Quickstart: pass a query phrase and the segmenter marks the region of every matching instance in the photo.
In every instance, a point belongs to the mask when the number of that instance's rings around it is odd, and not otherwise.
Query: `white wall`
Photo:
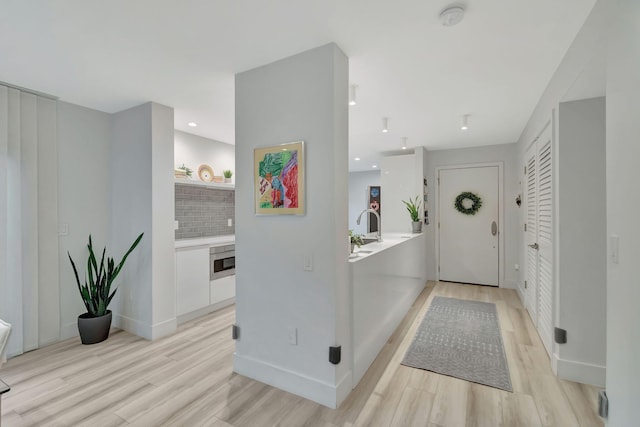
[[[358,234],[365,234],[367,231],[367,221],[368,215],[363,215],[360,225],[356,223],[357,217],[362,210],[368,208],[367,199],[367,188],[370,186],[380,186],[380,170],[375,171],[353,172],[349,172],[349,198],[348,227]]]
[[[413,153],[409,154],[384,157],[381,160],[381,209],[384,209],[384,216],[382,220],[382,232],[411,232],[412,228],[412,220],[402,200],[408,201],[418,196],[422,197],[422,188],[417,186],[417,181],[416,176],[422,173],[417,171],[416,164],[416,155]],[[421,152],[418,159],[422,160]]]
[[[237,263],[236,286],[236,318],[241,330],[234,357],[234,371],[332,407],[337,406],[351,389],[348,277],[347,217],[348,213],[348,139],[348,60],[336,45],[330,44],[236,75],[236,166],[239,171],[236,181],[236,251]],[[306,214],[302,216],[256,216],[254,207],[253,148],[304,139],[306,155]],[[329,346],[342,345],[342,363],[333,366],[328,360]],[[288,344],[288,327],[297,328],[297,345]],[[303,271],[304,256],[313,256],[313,271]]]
[[[605,383],[606,340],[606,226],[605,118],[605,98],[600,98],[561,103],[559,109],[557,150],[559,203],[558,210],[558,263],[556,267],[559,271],[558,292],[559,315],[555,325],[568,331],[568,343],[558,346],[557,376],[603,387]]]
[[[559,114],[560,104],[566,98],[575,99],[582,92],[592,96],[602,84],[596,80],[585,86],[585,77],[593,74],[591,68],[601,63],[600,57],[605,53],[607,16],[606,1],[597,2],[552,77],[518,141],[519,171],[524,167],[524,152],[546,123],[552,118],[554,147],[553,152],[554,166],[554,232],[556,236],[554,244],[554,327],[564,321],[576,328],[572,339],[572,330],[568,330],[568,340],[576,340],[583,335],[581,322],[590,323],[588,310],[579,307],[562,292],[573,294],[578,291],[569,283],[569,288],[563,289],[564,280],[571,275],[571,268],[561,280],[563,268],[562,256],[568,256],[569,265],[576,253],[570,254],[571,246],[579,257],[597,257],[597,248],[584,249],[571,239],[561,242],[563,228],[566,232],[572,228],[566,221],[577,221],[571,215],[561,216],[561,209],[571,210],[570,205],[576,203],[575,199],[579,194],[583,199],[578,204],[579,208],[593,203],[590,195],[583,192],[584,188],[575,192],[576,183],[572,183],[573,159],[582,158],[580,143],[576,142],[564,145],[558,132],[562,127]],[[575,350],[567,349],[567,356],[576,359],[562,360],[562,345],[553,344],[553,368],[559,376],[591,382],[601,382],[605,373],[598,361],[602,362],[602,349],[596,349],[597,344],[604,341],[604,331],[601,325],[592,329],[591,343],[581,344],[574,342]],[[604,225],[601,220],[601,213],[590,212],[594,221],[587,231],[601,241]],[[586,297],[586,303],[596,310],[593,314],[594,319],[603,319],[606,302],[602,299],[599,303]],[[522,269],[518,280],[520,296],[524,295]],[[525,260],[524,243],[520,242],[519,247],[520,259]],[[525,223],[525,212],[521,212],[520,223]],[[603,197],[602,189],[596,185],[596,191]],[[589,157],[591,162],[597,163],[597,159]],[[564,179],[570,180],[567,185],[562,184]],[[597,288],[597,284],[593,281],[590,286]],[[602,290],[595,292],[602,296]],[[596,275],[601,278],[603,271]],[[600,269],[604,268],[600,260]]]
[[[100,248],[108,244],[109,192],[109,172],[110,118],[109,114],[63,102],[58,102],[58,195],[59,223],[68,225],[68,235],[61,235],[58,240],[59,250],[60,312],[61,339],[77,336],[77,316],[86,311],[81,299],[67,254],[70,252],[80,271],[84,271],[86,263],[88,236],[92,235],[94,246]],[[56,304],[54,300],[46,304]]]
[[[640,258],[640,228],[638,224],[640,201],[638,160],[640,156],[637,123],[640,104],[640,2],[633,0],[618,0],[609,2],[611,15],[607,63],[606,109],[607,123],[606,135],[607,195],[607,236],[619,235],[619,263],[615,263],[608,257],[607,290],[607,389],[610,410],[608,426],[613,427],[638,425],[638,403],[640,392],[640,311],[637,306],[640,299],[640,280],[638,274],[638,262]]]
[[[504,282],[500,286],[515,288],[518,278],[518,274],[515,269],[515,264],[521,264],[518,257],[519,242],[520,240],[518,223],[520,211],[515,202],[516,197],[521,191],[517,155],[517,148],[515,144],[503,144],[498,145],[470,148],[430,151],[426,153],[430,225],[423,225],[423,231],[427,236],[427,255],[429,279],[435,281],[437,268],[435,264],[436,254],[435,244],[437,229],[437,223],[435,219],[435,212],[437,203],[435,188],[437,184],[436,175],[436,168],[443,166],[461,165],[477,163],[502,162],[504,175],[504,198],[502,202],[504,215],[504,230],[501,230],[505,242],[504,255]]]
[[[172,175],[173,153],[173,109],[152,103],[148,103],[112,115],[112,137],[110,155],[110,246],[117,259],[127,250],[139,233],[144,232],[145,236],[128,260],[118,279],[121,283],[113,309],[115,315],[114,324],[148,339],[154,339],[174,331],[176,326],[173,231],[174,203],[174,187]]]
[[[174,167],[185,165],[194,171],[193,178],[197,179],[197,175],[198,167],[202,164],[207,164],[213,168],[215,175],[222,176],[222,170],[230,170],[235,174],[235,146],[230,144],[175,130],[174,161]],[[231,177],[235,180],[235,175]]]
[[[523,170],[524,164],[524,153],[528,146],[542,129],[546,122],[551,119],[554,111],[557,113],[558,106],[565,96],[576,96],[573,90],[576,82],[580,80],[584,72],[595,63],[598,63],[597,57],[603,54],[606,43],[606,5],[604,0],[598,0],[594,6],[590,14],[563,58],[545,90],[518,140],[518,170]],[[524,269],[521,269],[518,278],[520,296],[524,295]],[[518,245],[519,259],[525,260],[524,243]],[[520,224],[524,224],[524,212],[521,212]],[[557,177],[557,167],[553,170]],[[557,136],[554,132],[554,140],[557,140]],[[559,280],[556,274],[555,281]],[[604,96],[604,92],[598,95]]]

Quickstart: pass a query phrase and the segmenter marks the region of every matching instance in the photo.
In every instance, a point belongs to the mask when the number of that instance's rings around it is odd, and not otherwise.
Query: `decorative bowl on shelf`
[[[214,172],[210,165],[203,164],[199,166],[198,171],[198,176],[202,182],[212,182],[214,179]]]

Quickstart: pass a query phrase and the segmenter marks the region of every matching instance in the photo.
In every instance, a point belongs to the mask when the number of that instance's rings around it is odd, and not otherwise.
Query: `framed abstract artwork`
[[[305,174],[304,141],[299,141],[268,147],[254,148],[254,176],[255,212],[259,215],[305,215],[305,187],[304,178]]]

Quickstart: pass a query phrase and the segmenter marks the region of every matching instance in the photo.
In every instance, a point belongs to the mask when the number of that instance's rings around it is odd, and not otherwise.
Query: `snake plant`
[[[106,314],[108,306],[116,292],[117,288],[111,289],[113,283],[123,267],[128,256],[136,247],[142,238],[144,233],[141,233],[133,243],[120,262],[116,265],[114,259],[110,257],[106,257],[106,266],[105,261],[106,246],[103,250],[99,265],[94,253],[91,235],[89,235],[89,242],[87,246],[89,251],[87,263],[87,272],[84,284],[81,284],[76,266],[68,251],[69,258],[73,268],[79,291],[88,313],[93,317],[99,317]]]
[[[420,199],[419,201],[419,196],[416,196],[414,200],[410,198],[409,197],[409,201],[402,200],[402,201],[406,206],[407,209],[413,222],[417,222],[420,221],[419,214],[419,210],[421,203]]]

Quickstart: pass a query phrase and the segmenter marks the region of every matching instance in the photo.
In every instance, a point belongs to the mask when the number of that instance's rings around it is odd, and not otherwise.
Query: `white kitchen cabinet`
[[[233,275],[210,281],[210,304],[216,304],[229,299],[235,297],[235,275]]]
[[[209,272],[210,268],[209,259],[209,247],[201,247],[192,249],[184,249],[176,252],[176,268],[177,272],[176,295],[176,308],[178,316],[203,308],[209,305],[210,295],[210,288]]]

